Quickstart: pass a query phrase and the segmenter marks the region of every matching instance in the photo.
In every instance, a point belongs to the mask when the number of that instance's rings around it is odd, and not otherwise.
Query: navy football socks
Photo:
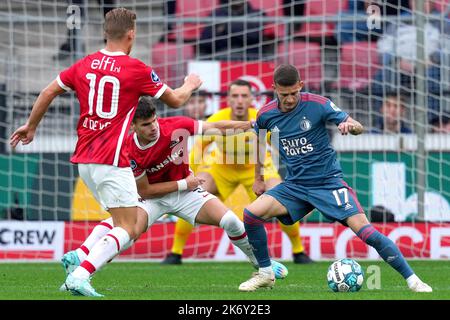
[[[413,271],[394,242],[384,235],[379,232],[370,224],[368,224],[360,229],[357,235],[360,238],[366,243],[371,246],[374,247],[380,256],[406,279],[414,273]]]
[[[271,266],[271,262],[268,250],[267,240],[267,236],[266,231],[264,225],[265,220],[262,219],[256,216],[246,209],[244,209],[244,224],[245,228],[248,238],[249,242],[252,247],[260,268],[263,268]]]

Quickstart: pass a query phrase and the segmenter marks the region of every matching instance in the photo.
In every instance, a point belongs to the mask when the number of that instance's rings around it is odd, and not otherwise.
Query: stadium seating
[[[175,17],[182,18],[196,18],[205,17],[209,16],[214,9],[218,6],[219,0],[177,0],[176,2]],[[174,40],[180,36],[186,42],[190,41],[194,41],[200,38],[201,31],[205,25],[202,23],[188,22],[178,25],[174,25],[174,29],[168,36],[168,40]]]
[[[440,12],[445,12],[450,5],[450,0],[435,0],[434,3],[434,9],[435,9]],[[450,13],[449,14],[450,16]]]
[[[321,48],[319,44],[310,42],[310,43],[299,41],[293,41],[286,45],[282,43],[278,46],[277,63],[290,63],[296,66],[300,73],[301,78],[305,81],[305,85],[308,90],[320,90],[323,81],[322,70],[322,61]]]
[[[376,43],[363,41],[359,41],[357,42],[349,43],[342,45],[339,64],[340,72],[339,80],[333,86],[353,90],[358,90],[365,89],[369,84],[379,67],[379,59],[376,46]]]
[[[283,16],[283,0],[248,0],[254,8],[262,10],[265,12],[267,17],[272,17]],[[264,35],[270,38],[275,38],[284,36],[284,25],[273,23],[266,25],[264,31]]]
[[[332,16],[337,15],[343,10],[347,8],[348,4],[348,0],[308,0],[305,5],[305,16],[319,17],[328,16]],[[300,36],[308,38],[317,38],[330,37],[334,36],[335,22],[306,22],[308,23],[303,23],[299,31],[294,36]]]
[[[177,43],[157,43],[152,46],[152,66],[162,81],[172,87],[175,87],[182,84],[182,79],[177,79],[181,76],[186,75],[187,61],[194,58],[194,49],[192,45],[188,44],[178,45]]]

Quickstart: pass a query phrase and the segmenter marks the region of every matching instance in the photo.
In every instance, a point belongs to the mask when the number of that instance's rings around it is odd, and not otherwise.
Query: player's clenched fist
[[[253,185],[253,189],[254,193],[258,196],[262,195],[264,193],[266,188],[265,183],[263,180],[256,179]]]
[[[189,75],[185,77],[184,82],[185,84],[189,84],[192,88],[192,92],[193,91],[199,88],[202,84],[203,83],[199,76],[195,74],[189,74]]]
[[[340,131],[342,135],[346,135],[349,133],[353,135],[357,135],[362,133],[363,132],[363,128],[361,124],[358,122],[352,119],[351,119],[349,120],[348,120],[339,124],[338,126],[338,130]]]
[[[186,181],[188,190],[193,190],[203,183],[205,182],[205,180],[194,176],[193,173],[186,178]]]

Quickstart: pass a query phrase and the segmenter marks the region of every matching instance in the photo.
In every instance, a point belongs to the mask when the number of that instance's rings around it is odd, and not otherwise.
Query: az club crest
[[[304,118],[300,121],[300,128],[304,131],[309,131],[312,126],[311,122],[308,119]]]

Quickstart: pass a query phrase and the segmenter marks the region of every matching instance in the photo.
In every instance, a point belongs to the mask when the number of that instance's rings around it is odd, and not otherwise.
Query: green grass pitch
[[[127,300],[241,300],[337,300],[374,300],[410,300],[417,299],[450,300],[450,263],[446,261],[410,261],[410,265],[421,278],[433,287],[433,293],[416,293],[410,292],[401,276],[382,261],[359,261],[366,273],[365,280],[370,276],[366,271],[370,265],[379,266],[381,273],[381,288],[369,290],[365,281],[361,291],[354,293],[334,293],[328,289],[326,281],[327,269],[331,262],[318,262],[308,265],[295,265],[289,261],[285,263],[290,272],[286,279],[277,281],[273,289],[261,289],[255,292],[245,293],[237,291],[239,284],[249,278],[253,270],[247,262],[198,262],[186,262],[182,265],[161,265],[155,262],[117,262],[109,264],[93,277],[92,283],[96,290],[107,297],[100,299]],[[65,278],[62,268],[58,263],[0,263],[0,300],[31,300],[90,299],[85,297],[76,297],[58,290]]]

